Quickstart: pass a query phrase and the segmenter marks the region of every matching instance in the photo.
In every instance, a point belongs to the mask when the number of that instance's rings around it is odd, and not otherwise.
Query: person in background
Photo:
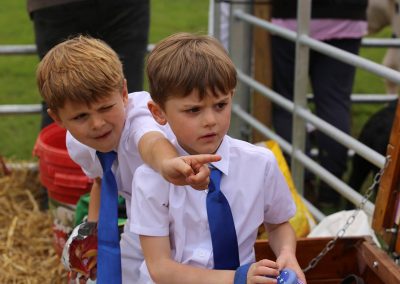
[[[42,59],[49,50],[57,44],[79,34],[92,36],[103,40],[115,50],[123,64],[123,69],[128,85],[128,91],[131,92],[143,90],[143,67],[145,55],[147,50],[150,15],[150,4],[148,0],[27,0],[27,10],[33,22],[34,27],[35,41],[39,58]],[[47,106],[43,101],[41,129],[53,122],[47,113]]]
[[[319,117],[345,133],[350,134],[350,111],[351,103],[350,99],[355,75],[355,67],[312,50],[310,50],[309,67],[309,78],[313,93],[316,113]],[[354,54],[358,54],[362,38],[367,32],[366,12],[368,0],[313,0],[312,5],[310,27],[310,36],[333,46]],[[273,90],[288,99],[293,100],[294,84],[295,43],[273,34],[271,45],[273,72]],[[319,150],[318,159],[320,164],[340,179],[346,170],[347,158],[347,148],[317,130],[316,141]],[[272,8],[272,23],[297,32],[297,24],[296,17],[298,0],[274,0]],[[292,138],[292,115],[278,106],[274,106],[272,119],[275,131],[286,140],[290,142]],[[328,209],[337,209],[340,201],[340,195],[322,181],[319,186],[318,206]]]

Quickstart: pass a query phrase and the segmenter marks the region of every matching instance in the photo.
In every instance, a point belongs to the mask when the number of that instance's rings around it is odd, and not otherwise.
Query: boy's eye
[[[224,102],[223,103],[219,103],[216,105],[217,109],[222,109],[228,104]]]
[[[195,113],[200,111],[200,108],[198,107],[194,107],[192,108],[188,109],[184,112],[192,113]]]
[[[87,117],[87,114],[80,114],[76,116],[72,119],[75,120],[82,120]]]
[[[110,105],[104,106],[99,110],[102,111],[107,111],[111,109],[114,105],[114,104]]]

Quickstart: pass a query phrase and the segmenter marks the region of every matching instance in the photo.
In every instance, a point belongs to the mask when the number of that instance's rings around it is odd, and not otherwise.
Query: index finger
[[[221,156],[220,155],[212,154],[199,154],[195,155],[185,156],[185,159],[189,159],[191,165],[192,164],[207,164],[212,162],[216,162],[221,160]]]

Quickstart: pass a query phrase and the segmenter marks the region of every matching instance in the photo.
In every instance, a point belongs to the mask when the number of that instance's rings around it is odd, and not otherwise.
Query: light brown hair
[[[67,40],[57,45],[50,50],[42,60],[38,66],[36,74],[37,83],[41,96],[51,110],[57,112],[58,109],[63,107],[66,101],[77,103],[84,103],[89,105],[117,90],[122,90],[124,77],[123,73],[122,64],[117,55],[106,43],[100,40],[81,35]]]
[[[188,33],[178,33],[170,36],[159,42],[148,56],[146,70],[149,82],[150,93],[153,100],[163,108],[165,103],[170,96],[185,96],[194,90],[198,90],[201,99],[204,96],[209,89],[215,96],[217,92],[226,93],[231,92],[235,87],[237,82],[235,66],[224,48],[215,38],[205,35],[196,35]]]

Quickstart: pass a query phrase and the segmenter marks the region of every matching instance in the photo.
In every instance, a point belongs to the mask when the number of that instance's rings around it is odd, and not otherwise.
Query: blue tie
[[[96,152],[103,169],[103,176],[101,185],[100,208],[98,227],[98,246],[97,269],[97,284],[115,284],[122,283],[121,256],[119,242],[118,217],[118,191],[116,181],[113,172],[111,171],[111,167],[117,155],[116,151],[106,153]]]
[[[212,242],[214,261],[214,269],[223,269],[234,270],[240,266],[238,247],[237,238],[233,218],[229,204],[225,196],[220,190],[221,171],[215,168],[211,168],[209,190],[206,201],[208,219]]]

